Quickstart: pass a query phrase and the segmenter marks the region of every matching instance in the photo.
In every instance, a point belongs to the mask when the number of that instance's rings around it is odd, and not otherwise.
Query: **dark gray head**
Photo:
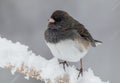
[[[71,23],[71,21],[72,17],[66,12],[61,10],[57,10],[54,12],[53,13],[50,18],[49,21],[48,28],[56,29],[60,29],[63,28],[61,29],[66,28],[70,27]]]
[[[45,32],[45,38],[47,42],[56,43],[62,40],[69,39],[74,39],[74,36],[77,34],[70,28],[75,27],[71,25],[77,24],[73,21],[76,21],[66,12],[61,10],[57,10],[54,12],[53,13],[48,21],[49,21],[48,28]]]

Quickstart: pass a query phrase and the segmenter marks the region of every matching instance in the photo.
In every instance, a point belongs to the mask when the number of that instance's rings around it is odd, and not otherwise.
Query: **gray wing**
[[[90,41],[92,46],[95,47],[96,47],[95,41],[91,35],[88,31],[84,26],[85,25],[80,24],[78,28],[77,26],[77,30],[81,37],[83,37],[85,40]]]

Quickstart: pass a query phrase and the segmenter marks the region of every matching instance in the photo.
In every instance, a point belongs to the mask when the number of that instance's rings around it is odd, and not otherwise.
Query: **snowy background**
[[[104,44],[95,48],[91,48],[88,54],[84,57],[83,61],[85,70],[89,68],[90,67],[94,71],[95,75],[100,76],[102,80],[106,81],[108,80],[112,83],[117,83],[120,81],[119,77],[120,73],[119,74],[120,67],[118,63],[120,63],[119,57],[120,51],[119,53],[120,46],[119,42],[120,42],[120,2],[119,0],[80,0],[72,1],[74,0],[69,1],[65,0],[0,0],[0,34],[1,36],[6,38],[15,42],[19,41],[23,44],[28,45],[32,51],[38,55],[40,54],[42,56],[48,58],[46,59],[51,59],[52,55],[47,47],[44,42],[44,38],[43,33],[47,26],[47,23],[48,19],[53,11],[57,9],[61,9],[66,11],[70,13],[72,16],[85,25],[88,30],[92,33],[93,37],[100,40],[104,42]],[[5,83],[39,83],[41,82],[34,79],[26,80],[25,80],[22,74],[16,73],[16,75],[11,75],[10,70],[8,70],[0,69],[0,82]],[[79,67],[79,62],[77,63],[72,63]]]

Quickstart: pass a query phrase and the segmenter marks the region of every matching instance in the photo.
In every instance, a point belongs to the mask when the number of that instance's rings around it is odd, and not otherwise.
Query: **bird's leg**
[[[62,61],[64,62],[59,62],[59,64],[63,64],[63,68],[65,71],[65,65],[68,67],[69,66],[67,62],[68,61]]]
[[[83,68],[82,63],[82,59],[80,59],[80,69],[77,68],[77,69],[79,72],[77,79],[78,77],[79,79],[80,73],[82,77],[83,75]]]

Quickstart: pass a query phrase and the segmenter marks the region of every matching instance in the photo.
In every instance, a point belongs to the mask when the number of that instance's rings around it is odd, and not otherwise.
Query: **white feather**
[[[103,43],[99,42],[95,42],[96,46],[101,45]]]
[[[81,45],[78,41],[68,40],[63,40],[65,41],[60,41],[60,42],[55,44],[51,43],[46,42],[48,43],[47,44],[51,51],[54,57],[55,56],[57,58],[67,61],[76,62],[80,60],[80,59],[86,55],[88,49],[86,49],[82,46],[84,45]]]

